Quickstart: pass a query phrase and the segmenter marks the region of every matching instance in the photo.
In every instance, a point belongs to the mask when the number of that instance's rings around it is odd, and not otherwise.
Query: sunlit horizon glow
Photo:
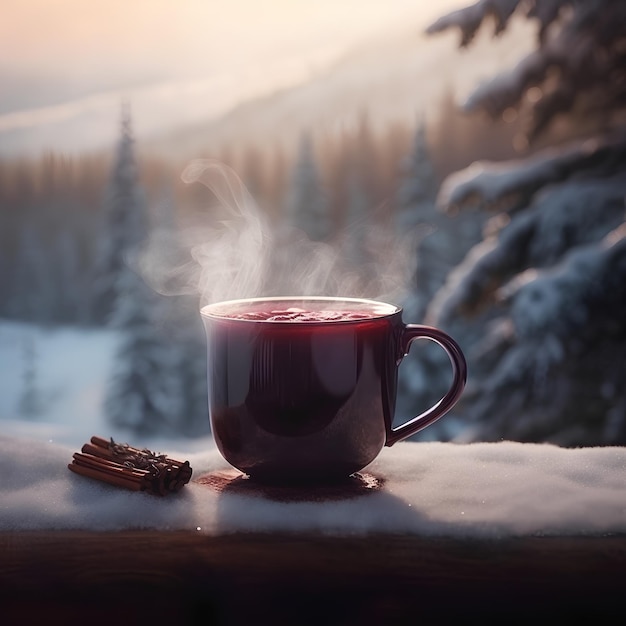
[[[417,30],[430,18],[462,3],[458,0],[444,0],[436,5],[407,0],[392,0],[382,3],[377,0],[319,0],[313,3],[302,0],[231,0],[219,2],[215,0],[187,0],[179,3],[172,0],[111,0],[86,4],[78,0],[3,0],[3,19],[0,23],[0,62],[25,72],[57,68],[60,63],[71,66],[63,68],[70,73],[108,68],[123,60],[136,70],[153,70],[164,63],[166,69],[201,71],[213,55],[248,61],[259,60],[251,54],[299,54],[309,46],[350,44],[412,20]]]
[[[22,93],[14,87],[9,97],[0,98],[0,116],[55,105],[78,97],[141,84],[162,84],[171,81],[196,81],[218,76],[225,71],[255,70],[261,75],[265,65],[280,65],[295,75],[306,70],[313,71],[336,59],[358,43],[402,25],[414,25],[417,33],[426,21],[450,6],[459,4],[459,0],[447,0],[435,7],[410,0],[394,0],[384,3],[373,0],[322,0],[314,3],[301,0],[232,0],[220,2],[213,0],[189,0],[179,3],[172,0],[110,0],[106,2],[85,3],[78,0],[4,0],[3,19],[0,23],[0,75],[12,77],[19,87],[39,80],[41,88],[35,93]],[[27,122],[18,116],[6,118],[0,124],[2,131],[14,123],[19,127]]]

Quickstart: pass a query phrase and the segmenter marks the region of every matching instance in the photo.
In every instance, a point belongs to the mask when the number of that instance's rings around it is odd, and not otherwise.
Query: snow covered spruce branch
[[[475,164],[445,180],[438,199],[443,209],[459,209],[471,203],[492,210],[499,208],[501,212],[488,223],[488,232],[483,240],[473,248],[465,259],[451,274],[446,286],[432,303],[440,322],[460,313],[472,314],[486,301],[490,301],[504,284],[529,268],[550,266],[571,248],[599,240],[624,221],[624,198],[626,194],[626,175],[618,165],[626,160],[626,141],[607,141],[580,144],[562,152],[551,150],[524,161],[499,164]]]
[[[598,172],[603,177],[620,170],[622,164],[626,159],[626,131],[596,138],[573,142],[565,146],[551,147],[523,159],[497,163],[475,162],[467,168],[452,174],[442,183],[437,202],[443,210],[456,211],[469,204],[478,205],[488,210],[504,210],[511,212],[528,205],[535,193],[547,185],[563,181],[575,175],[589,177]]]
[[[498,35],[514,15],[539,21],[538,49],[509,73],[478,89],[470,99],[469,108],[480,109],[497,118],[508,107],[529,111],[529,140],[542,134],[549,148],[518,160],[501,163],[478,162],[444,180],[437,202],[445,212],[458,212],[469,207],[486,216],[482,240],[472,247],[431,300],[425,322],[443,326],[458,337],[470,361],[471,380],[459,410],[469,424],[460,437],[468,440],[509,438],[528,441],[552,441],[563,445],[626,444],[626,391],[622,382],[626,364],[626,171],[626,34],[626,5],[605,0],[539,2],[504,0],[483,0],[433,23],[429,33],[457,27],[462,33],[461,46],[468,45],[483,22],[494,16]],[[546,132],[558,117],[569,143]]]
[[[626,84],[624,77],[626,56],[624,52],[626,13],[626,4],[610,0],[591,0],[584,2],[565,0],[481,0],[475,4],[442,17],[426,29],[429,35],[453,28],[459,29],[461,36],[460,47],[467,47],[473,40],[481,25],[491,19],[494,23],[494,35],[502,34],[515,14],[538,22],[538,48],[520,61],[514,69],[498,76],[477,88],[467,101],[464,108],[468,111],[483,111],[496,120],[509,108],[528,110],[527,137],[532,141],[547,131],[553,121],[561,115],[572,116],[587,123],[593,118],[600,126],[607,126],[619,119],[615,114],[616,102],[622,111],[626,102]]]

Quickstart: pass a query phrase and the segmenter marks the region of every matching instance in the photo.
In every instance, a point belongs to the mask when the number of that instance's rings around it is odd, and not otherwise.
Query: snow
[[[13,432],[53,432],[64,441],[71,442],[92,435],[94,430],[107,428],[101,406],[113,356],[117,345],[118,334],[109,330],[91,330],[69,327],[42,327],[28,323],[3,320],[0,324],[0,432],[7,432],[10,420],[17,421],[12,427]],[[30,343],[34,351],[34,387],[43,409],[40,414],[30,417],[28,421],[19,421],[19,399],[24,390],[25,348]]]
[[[485,237],[449,275],[446,287],[433,297],[431,315],[440,323],[447,318],[453,317],[464,307],[472,310],[479,306],[485,296],[509,297],[535,277],[535,267],[546,268],[564,259],[568,253],[577,248],[582,249],[591,242],[598,242],[621,224],[624,218],[624,194],[626,190],[626,179],[622,173],[612,177],[597,179],[572,180],[552,185],[537,194],[535,198],[527,207],[502,221],[504,225],[498,235]],[[531,309],[523,313],[535,316],[543,312],[536,301]],[[549,296],[556,306],[561,306],[562,299],[556,290]],[[569,289],[579,289],[574,272]],[[593,251],[584,254],[593,256]]]
[[[218,452],[210,435],[191,439],[152,438],[139,441],[111,428],[100,411],[104,384],[116,343],[116,333],[65,328],[51,329],[4,321],[0,327],[0,531],[79,529],[103,531],[142,528],[191,531],[214,535],[236,532],[319,532],[331,535],[362,535],[372,533],[403,533],[423,536],[498,537],[534,535],[594,535],[626,532],[626,503],[622,489],[626,481],[626,448],[614,447],[567,449],[548,444],[527,444],[512,442],[459,444],[435,442],[404,442],[385,449],[364,472],[377,478],[382,488],[350,493],[322,501],[305,492],[296,500],[286,501],[264,491],[219,490],[198,481],[199,477],[232,470]],[[95,434],[190,461],[195,474],[181,492],[163,498],[123,490],[76,475],[67,468],[74,453]],[[45,414],[20,420],[17,410],[22,381],[23,340],[31,336],[37,352],[35,385],[47,400]]]
[[[457,210],[464,206],[470,206],[478,202],[488,208],[499,208],[506,207],[508,211],[525,205],[537,191],[549,184],[565,180],[578,170],[589,169],[613,155],[620,154],[622,149],[622,139],[609,136],[592,140],[573,140],[570,144],[560,147],[548,147],[526,158],[501,162],[476,161],[466,168],[449,175],[441,186],[437,203],[445,210]]]
[[[449,443],[401,443],[386,449],[365,471],[383,481],[381,490],[342,499],[284,501],[260,494],[220,491],[195,481],[199,476],[229,468],[209,439],[203,442],[204,449],[188,453],[180,449],[165,449],[172,458],[188,458],[195,472],[191,482],[178,493],[161,498],[142,493],[128,492],[74,474],[66,468],[74,453],[71,447],[30,437],[0,436],[0,530],[85,529],[103,531],[141,528],[194,531],[213,535],[237,532],[319,532],[330,535],[361,535],[376,532],[439,536],[496,538],[527,535],[582,535],[626,532],[626,504],[622,495],[626,477],[626,449],[616,447],[567,449],[547,444],[526,444],[510,442],[457,445]]]

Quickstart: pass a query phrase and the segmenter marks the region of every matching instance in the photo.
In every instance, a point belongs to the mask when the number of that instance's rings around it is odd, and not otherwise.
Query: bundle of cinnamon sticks
[[[81,453],[73,453],[73,462],[67,466],[72,471],[83,476],[106,482],[115,486],[135,491],[145,491],[151,494],[163,496],[180,490],[191,478],[192,470],[188,461],[182,462],[170,458],[163,454],[157,454],[147,449],[138,449],[125,444],[116,443],[113,439],[108,440],[95,436],[82,446]]]

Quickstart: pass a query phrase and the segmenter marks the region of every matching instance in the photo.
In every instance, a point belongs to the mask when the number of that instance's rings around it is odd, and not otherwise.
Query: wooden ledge
[[[386,535],[345,538],[280,534],[236,534],[214,537],[198,533],[141,531],[109,532],[58,532],[0,533],[0,613],[3,624],[45,623],[54,619],[84,619],[93,624],[155,620],[153,624],[418,624],[446,624],[451,620],[474,618],[491,623],[514,623],[538,618],[593,618],[595,623],[612,623],[616,616],[626,616],[626,537],[540,537],[481,540]]]

